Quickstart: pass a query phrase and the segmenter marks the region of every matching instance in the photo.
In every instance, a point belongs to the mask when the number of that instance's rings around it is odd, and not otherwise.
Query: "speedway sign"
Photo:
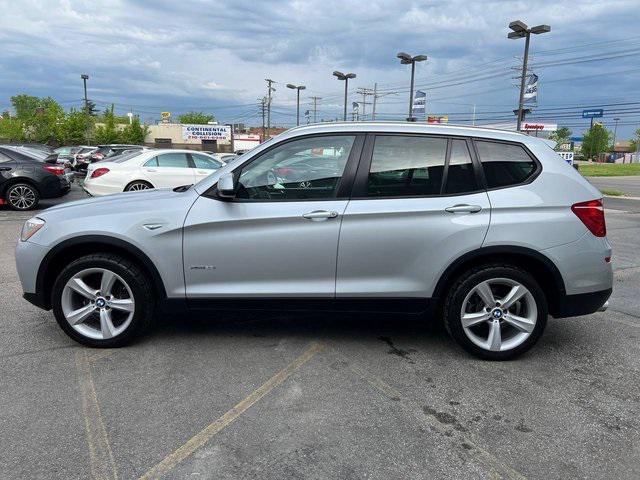
[[[522,130],[527,131],[557,131],[558,128],[556,124],[536,122],[524,122]]]
[[[182,125],[182,138],[185,140],[230,140],[231,136],[231,127],[224,125],[192,125],[188,124],[186,125]]]

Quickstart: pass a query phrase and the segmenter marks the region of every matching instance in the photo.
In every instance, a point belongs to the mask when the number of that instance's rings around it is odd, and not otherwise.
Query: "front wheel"
[[[155,301],[150,279],[137,265],[118,255],[105,253],[85,256],[70,263],[59,275],[54,284],[52,295],[53,312],[60,327],[72,338],[82,344],[93,347],[118,347],[127,344],[145,331],[152,321]]]
[[[444,307],[445,325],[451,336],[468,352],[481,358],[493,360],[506,360],[517,356],[527,351],[535,344],[542,334],[546,325],[548,312],[546,298],[534,277],[527,272],[511,265],[486,265],[469,270],[461,275],[452,287],[446,298]]]

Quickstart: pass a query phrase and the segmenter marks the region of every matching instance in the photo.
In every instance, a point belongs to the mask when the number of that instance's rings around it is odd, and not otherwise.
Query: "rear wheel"
[[[141,190],[152,189],[153,187],[151,184],[145,181],[134,181],[129,184],[125,187],[124,191],[137,191]]]
[[[25,211],[37,207],[39,200],[39,194],[36,188],[29,184],[25,183],[18,183],[8,187],[6,194],[6,202],[12,209]]]
[[[127,344],[145,331],[152,321],[155,301],[153,292],[150,287],[150,280],[137,265],[122,257],[112,254],[96,254],[82,257],[69,264],[60,274],[54,284],[52,295],[52,304],[55,317],[62,329],[72,338],[82,344],[93,347],[117,347]]]
[[[449,292],[444,305],[445,325],[451,336],[468,352],[481,358],[495,360],[506,360],[522,354],[531,348],[543,333],[547,319],[547,305],[545,296],[534,277],[527,272],[511,265],[486,265],[466,272],[460,276]]]

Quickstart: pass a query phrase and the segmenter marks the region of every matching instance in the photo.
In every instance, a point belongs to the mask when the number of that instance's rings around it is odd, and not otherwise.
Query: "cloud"
[[[429,62],[418,66],[416,83],[427,90],[431,109],[443,113],[469,109],[476,102],[479,111],[511,108],[517,95],[510,67],[515,65],[524,45],[506,39],[508,22],[519,18],[531,24],[549,23],[553,32],[532,39],[533,64],[537,62],[536,52],[612,40],[611,44],[595,47],[595,53],[633,47],[633,42],[621,42],[640,22],[636,1],[565,1],[539,0],[533,9],[530,1],[398,1],[276,0],[264,2],[230,0],[177,2],[169,0],[127,2],[123,0],[84,1],[4,0],[0,20],[0,109],[9,105],[9,96],[22,92],[52,96],[71,105],[82,98],[81,72],[90,74],[89,94],[102,104],[115,103],[117,109],[127,110],[136,104],[146,118],[153,119],[168,108],[176,113],[193,108],[213,111],[221,118],[259,122],[257,99],[266,93],[265,78],[275,78],[274,121],[285,123],[294,121],[295,95],[281,85],[290,82],[307,85],[303,108],[308,108],[310,95],[322,96],[321,113],[329,118],[339,114],[341,106],[341,85],[330,74],[335,69],[354,71],[359,76],[349,85],[372,87],[376,82],[385,93],[399,92],[380,99],[379,111],[403,115],[409,72],[394,57],[399,50],[429,55]],[[637,56],[568,66],[540,68],[542,99],[549,104],[622,97],[625,91],[637,95],[640,72],[629,72],[618,77],[593,76],[607,69],[613,72],[637,63]],[[590,47],[540,56],[544,60],[590,54]],[[573,76],[581,78],[578,83],[555,81]],[[606,80],[608,89],[600,88]]]

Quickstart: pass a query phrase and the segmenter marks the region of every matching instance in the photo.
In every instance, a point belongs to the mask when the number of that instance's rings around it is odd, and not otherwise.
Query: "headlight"
[[[37,217],[33,217],[25,222],[21,232],[21,238],[20,236],[21,241],[26,241],[30,238],[39,230],[45,225],[46,221]]]

